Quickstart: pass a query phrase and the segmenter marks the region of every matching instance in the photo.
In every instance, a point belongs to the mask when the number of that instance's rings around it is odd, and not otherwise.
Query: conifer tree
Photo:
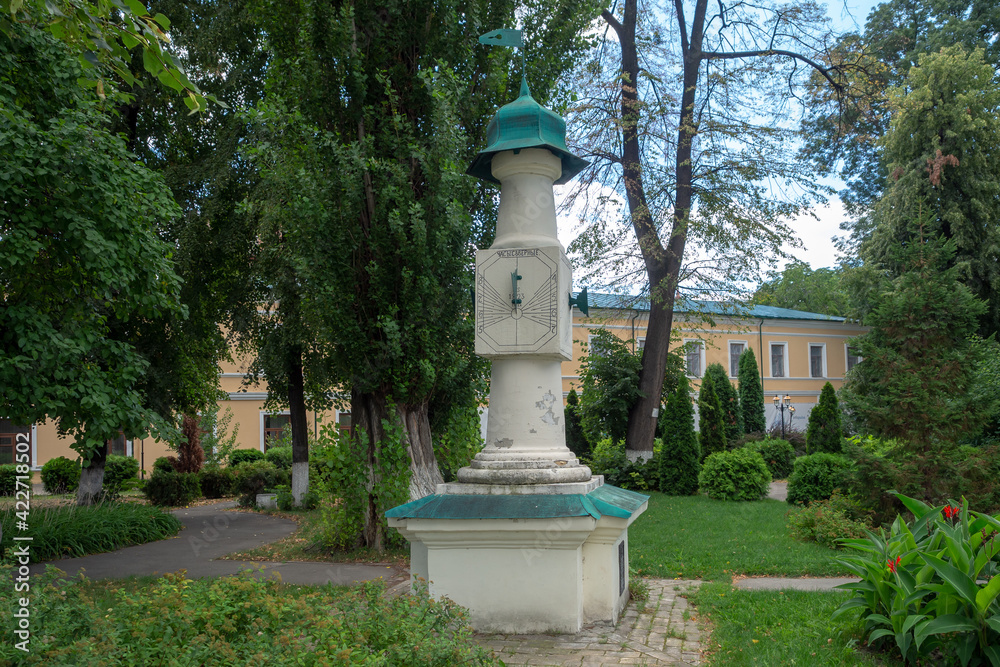
[[[842,435],[841,418],[838,401],[834,388],[830,382],[826,382],[823,388],[818,402],[809,415],[806,439],[807,453],[814,453],[825,452],[830,453],[839,453],[842,448]]]
[[[659,419],[659,429],[662,435],[662,444],[657,465],[659,473],[659,491],[669,495],[691,495],[697,491],[701,449],[694,427],[694,414],[688,379],[682,375],[676,388],[668,397],[666,406]]]
[[[737,390],[730,381],[722,364],[716,363],[708,366],[706,370],[706,375],[710,373],[713,377],[713,385],[718,395],[723,412],[723,420],[727,442],[734,443],[744,435],[744,422],[739,402],[739,396]]]
[[[752,349],[748,347],[740,356],[738,374],[740,408],[743,418],[745,433],[762,432],[766,430],[766,422],[764,408],[764,398],[760,375],[755,355]]]
[[[724,451],[727,443],[723,417],[723,410],[711,376],[706,374],[702,380],[698,401],[699,409],[699,437],[702,459],[713,453]]]

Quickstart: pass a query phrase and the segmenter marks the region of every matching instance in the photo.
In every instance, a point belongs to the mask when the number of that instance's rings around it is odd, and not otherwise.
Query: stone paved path
[[[662,665],[682,667],[702,664],[702,645],[696,612],[689,613],[687,600],[680,596],[701,582],[663,579],[646,579],[649,589],[649,600],[640,612],[631,603],[616,627],[609,624],[597,624],[587,627],[578,635],[477,635],[480,644],[490,648],[509,666],[529,665],[589,667],[629,665]]]

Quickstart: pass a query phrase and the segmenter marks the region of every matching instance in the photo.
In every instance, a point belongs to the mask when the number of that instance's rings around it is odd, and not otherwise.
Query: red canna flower
[[[886,562],[891,572],[896,573],[896,568],[900,563],[902,557],[897,557],[894,562],[891,558]]]
[[[960,507],[946,506],[943,509],[943,513],[946,518],[950,519],[958,516],[960,512]]]

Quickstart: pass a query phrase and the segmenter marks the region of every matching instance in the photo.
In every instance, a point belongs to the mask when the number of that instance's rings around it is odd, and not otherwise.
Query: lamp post
[[[774,395],[773,400],[774,405],[779,411],[781,422],[781,427],[782,439],[785,439],[785,433],[784,414],[787,408],[789,414],[789,428],[791,425],[791,421],[795,411],[795,407],[790,404],[791,399],[789,395],[782,396]]]

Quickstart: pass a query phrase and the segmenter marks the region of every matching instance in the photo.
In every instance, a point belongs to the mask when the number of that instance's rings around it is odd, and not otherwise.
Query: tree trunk
[[[301,348],[296,347],[289,353],[288,366],[288,394],[292,440],[292,473],[291,486],[295,505],[301,505],[302,497],[308,492],[309,480],[308,429],[305,397],[303,365]]]
[[[362,533],[362,545],[381,552],[384,548],[385,530],[374,491],[382,481],[376,473],[379,450],[379,444],[384,437],[383,420],[389,417],[386,398],[382,393],[362,393],[352,390],[351,405],[351,414],[353,431],[352,438],[365,438],[358,442],[359,451],[363,453],[363,474],[365,478],[366,500]]]
[[[429,421],[429,404],[427,400],[415,405],[398,405],[397,410],[407,438],[407,448],[410,460],[410,499],[415,500],[436,493],[436,486],[444,481],[436,460]]]
[[[77,494],[77,506],[85,506],[92,505],[100,500],[103,488],[103,481],[107,456],[107,443],[98,447],[97,453],[90,459],[90,464],[82,468]]]

